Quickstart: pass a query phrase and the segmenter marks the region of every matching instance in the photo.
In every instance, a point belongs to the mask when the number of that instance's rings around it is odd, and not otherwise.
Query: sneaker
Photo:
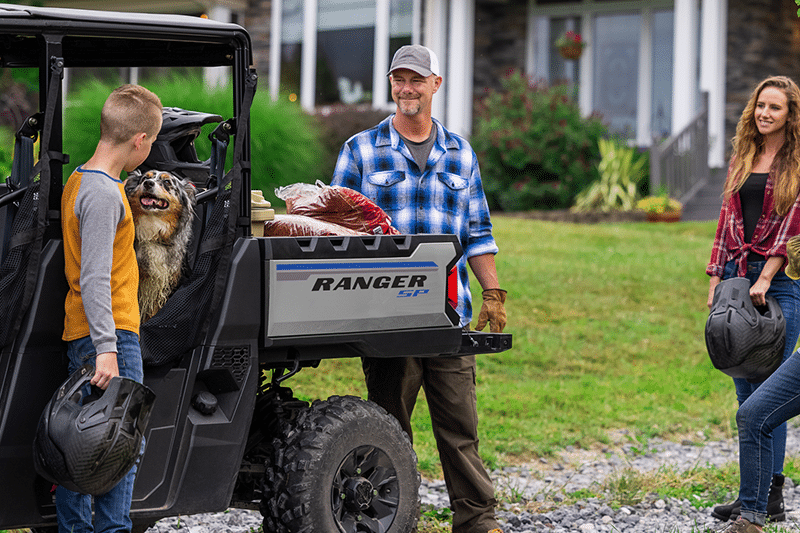
[[[787,265],[785,271],[786,273],[791,279],[796,280],[800,277],[800,235],[796,235],[789,239],[786,244],[787,258]]]
[[[737,520],[728,525],[717,533],[762,533],[763,529],[756,525],[741,517],[740,516]]]

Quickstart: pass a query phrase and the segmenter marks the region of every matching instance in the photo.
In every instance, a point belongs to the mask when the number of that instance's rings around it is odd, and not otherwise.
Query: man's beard
[[[420,113],[421,109],[421,105],[418,99],[411,100],[405,99],[398,99],[398,108],[400,112],[404,115],[409,116],[414,116]]]

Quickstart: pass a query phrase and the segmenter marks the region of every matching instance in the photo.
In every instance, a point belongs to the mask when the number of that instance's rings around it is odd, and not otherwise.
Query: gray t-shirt
[[[437,129],[434,125],[431,129],[431,133],[427,139],[421,142],[415,142],[408,139],[401,135],[400,136],[409,149],[415,161],[421,172],[424,172],[427,165],[428,156],[429,156],[436,137]]]

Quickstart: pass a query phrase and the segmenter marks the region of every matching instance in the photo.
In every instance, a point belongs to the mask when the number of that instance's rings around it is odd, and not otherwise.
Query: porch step
[[[714,221],[718,220],[722,203],[721,196],[726,175],[727,168],[720,168],[716,169],[710,169],[709,179],[707,183],[696,193],[694,197],[683,206],[683,213],[682,220],[687,221]]]

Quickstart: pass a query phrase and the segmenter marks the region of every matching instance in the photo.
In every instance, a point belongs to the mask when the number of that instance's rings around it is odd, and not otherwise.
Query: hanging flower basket
[[[567,45],[559,48],[559,52],[563,58],[574,61],[579,59],[583,51],[583,47],[579,45]]]
[[[572,31],[568,31],[559,37],[554,44],[558,49],[560,54],[566,59],[575,61],[579,59],[586,44],[582,39],[581,35]]]

